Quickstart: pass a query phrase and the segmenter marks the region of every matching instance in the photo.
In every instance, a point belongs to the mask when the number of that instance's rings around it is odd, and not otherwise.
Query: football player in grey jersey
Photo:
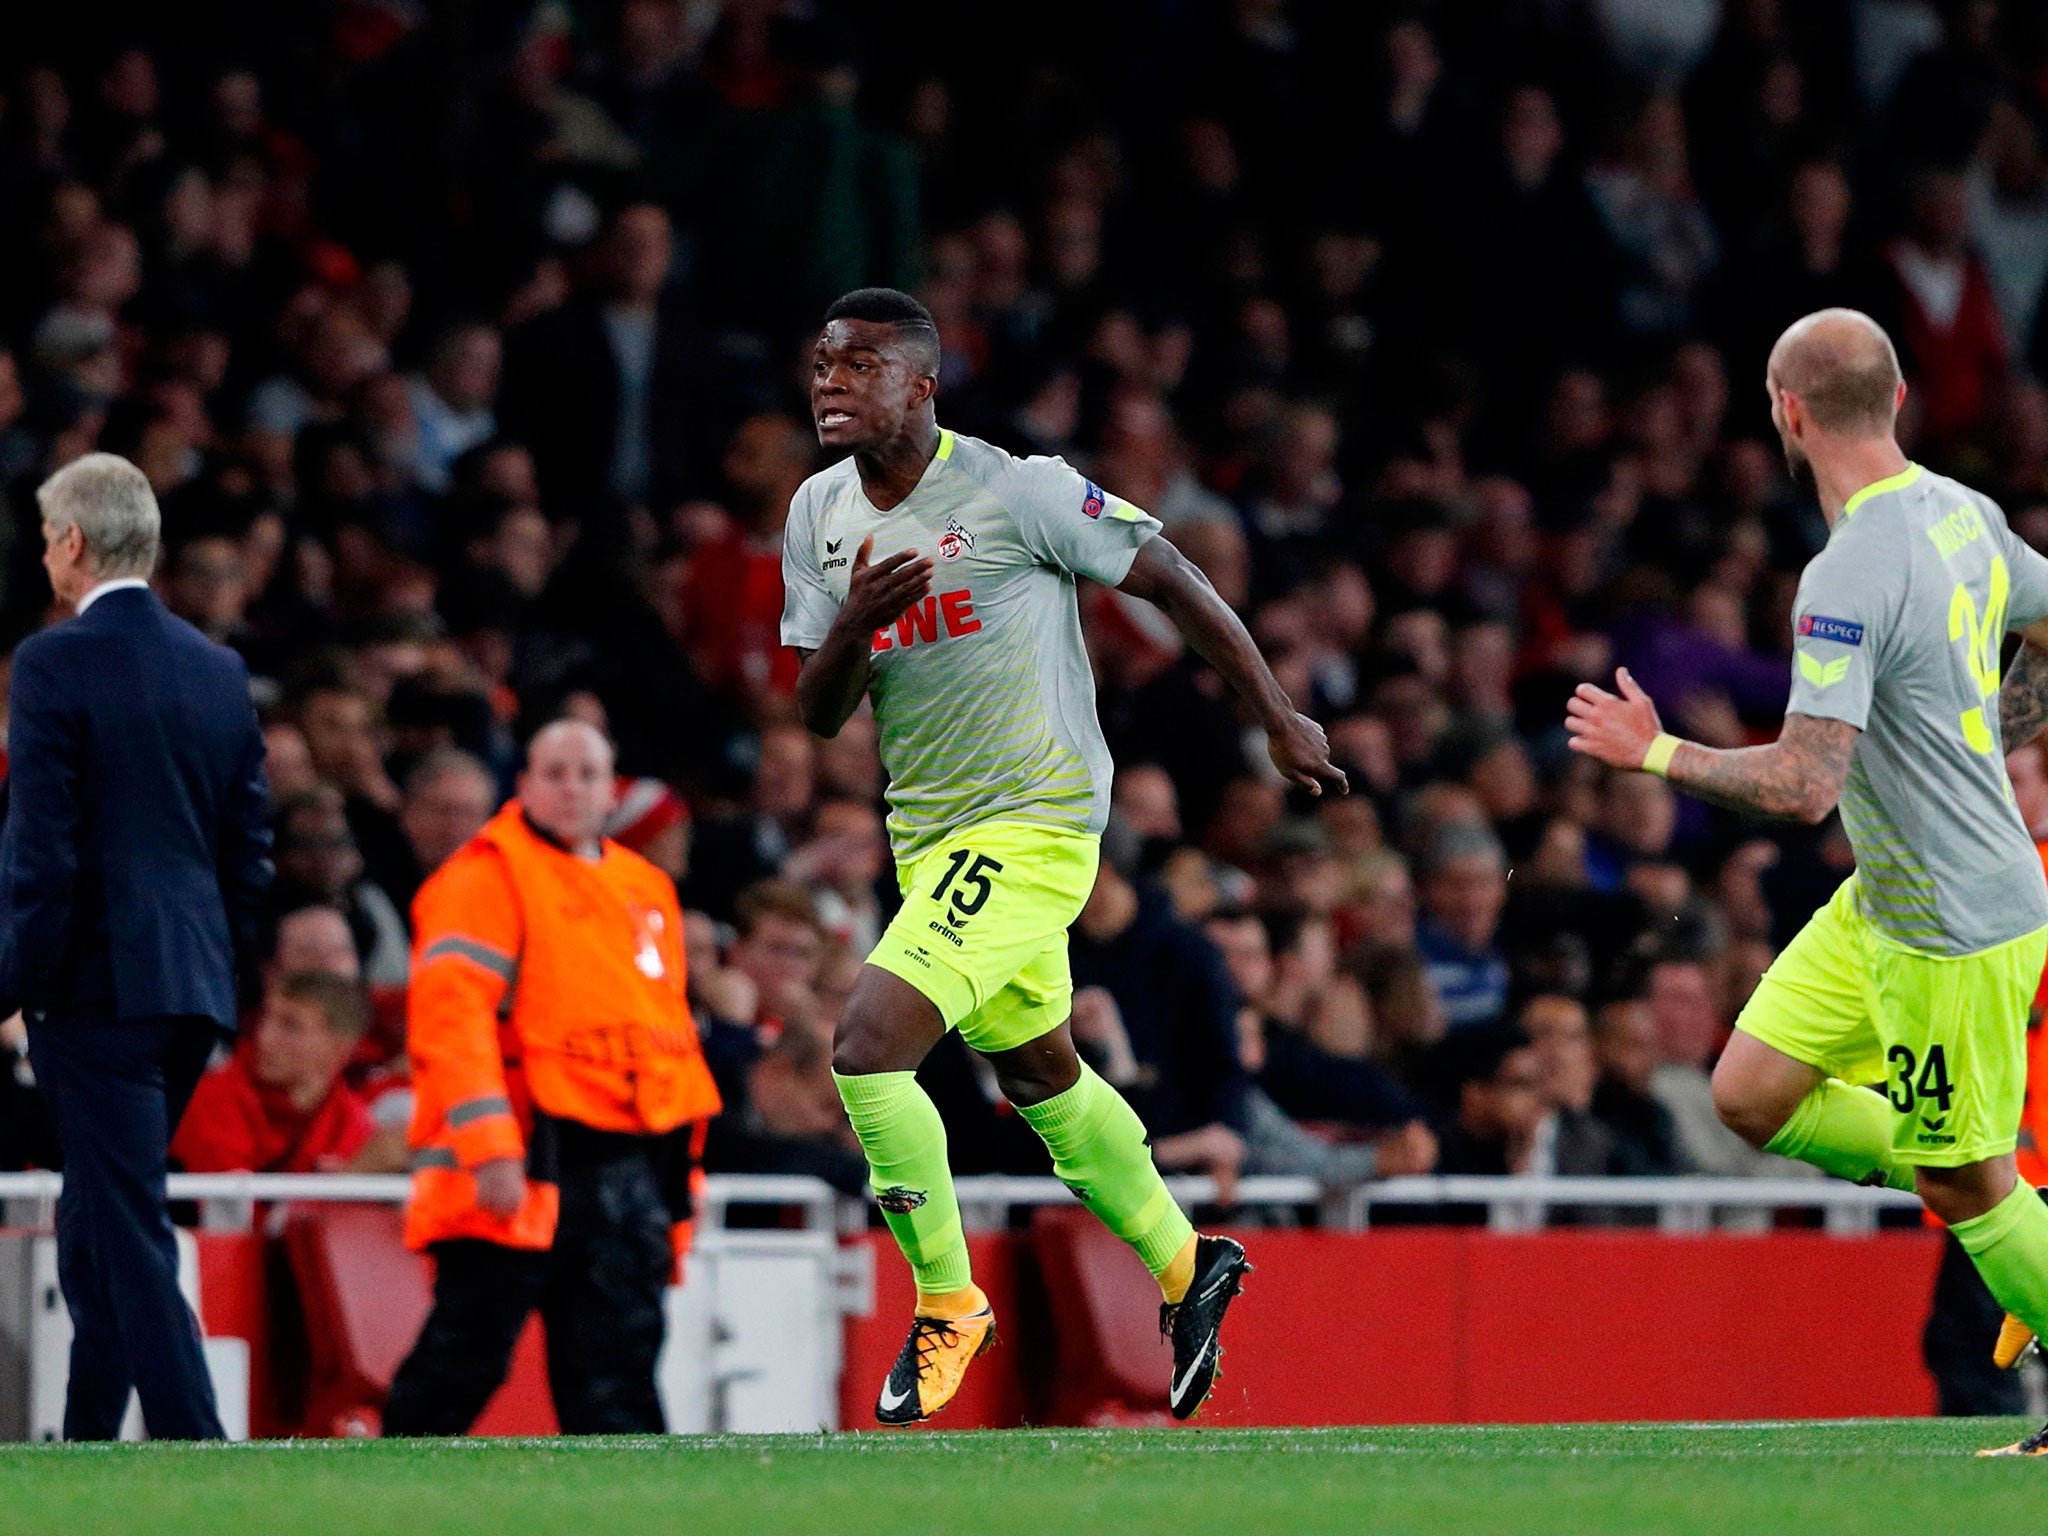
[[[1572,747],[1614,767],[1658,773],[1689,793],[1744,812],[1818,822],[1839,807],[1858,867],[1765,973],[1713,1075],[1714,1100],[1724,1122],[1755,1145],[1858,1181],[1914,1190],[1954,1234],[2008,1315],[2003,1357],[2048,1327],[2048,1207],[2018,1178],[2014,1153],[2024,1096],[2027,1016],[2048,952],[2048,884],[2012,798],[2003,755],[2041,729],[2048,694],[2048,562],[2015,536],[1990,498],[1908,461],[1894,435],[1905,388],[1890,338],[1864,314],[1828,309],[1795,322],[1772,350],[1766,382],[1789,468],[1817,494],[1831,536],[1803,574],[1795,604],[1792,694],[1779,740],[1766,746],[1719,751],[1664,733],[1651,700],[1623,670],[1614,693],[1583,683],[1568,706]],[[2001,686],[2001,644],[2010,630],[2024,636],[2017,662]],[[2048,1454],[2048,1429],[1996,1454]]]
[[[806,724],[833,736],[865,698],[872,699],[889,783],[890,830],[904,902],[862,970],[834,1034],[835,1080],[868,1160],[875,1198],[912,1267],[919,1292],[910,1333],[878,1396],[877,1417],[886,1424],[916,1423],[943,1408],[994,1331],[993,1309],[972,1278],[939,1115],[914,1075],[931,1046],[950,1028],[989,1061],[1007,1098],[1047,1144],[1057,1176],[1144,1260],[1160,1283],[1174,1356],[1167,1402],[1180,1419],[1198,1410],[1215,1377],[1221,1323],[1247,1262],[1235,1240],[1195,1233],[1159,1176],[1142,1123],[1118,1093],[1079,1059],[1071,1037],[1067,931],[1093,890],[1112,768],[1098,723],[1076,596],[1083,577],[1155,603],[1265,728],[1275,769],[1312,792],[1347,789],[1320,727],[1294,709],[1236,615],[1143,511],[1053,458],[1024,459],[937,425],[938,334],[924,306],[897,291],[871,288],[835,302],[813,352],[812,403],[820,444],[848,455],[800,487],[785,530],[783,639],[803,656],[796,697]]]

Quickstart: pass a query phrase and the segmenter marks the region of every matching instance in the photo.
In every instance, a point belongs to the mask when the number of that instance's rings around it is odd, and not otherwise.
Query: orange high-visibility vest
[[[478,1207],[473,1169],[494,1158],[529,1157],[534,1111],[604,1131],[656,1135],[708,1120],[722,1107],[687,1005],[682,920],[672,881],[648,861],[607,840],[596,860],[578,857],[535,831],[514,799],[424,884],[413,904],[415,943],[406,1025],[416,1098],[411,1130],[413,1187],[405,1239],[415,1249],[450,1238],[476,1238],[533,1251],[551,1246],[560,1206],[552,1169],[529,1161],[526,1203],[507,1221]],[[679,1255],[688,1238],[686,1223],[674,1234]]]

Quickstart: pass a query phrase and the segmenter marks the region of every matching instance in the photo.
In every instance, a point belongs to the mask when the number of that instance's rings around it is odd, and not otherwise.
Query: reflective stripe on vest
[[[510,983],[516,979],[518,967],[516,958],[468,937],[451,934],[438,939],[428,946],[420,958],[419,965],[424,966],[440,958],[451,956],[467,959]]]
[[[479,1120],[495,1115],[510,1115],[512,1111],[509,1099],[501,1094],[475,1098],[456,1105],[446,1113],[446,1123],[452,1129],[460,1129]]]

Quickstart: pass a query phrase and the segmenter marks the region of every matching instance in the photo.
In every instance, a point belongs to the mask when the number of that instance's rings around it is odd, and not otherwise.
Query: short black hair
[[[1446,1041],[1447,1053],[1455,1081],[1461,1085],[1476,1082],[1491,1084],[1496,1081],[1507,1059],[1517,1052],[1532,1047],[1533,1041],[1518,1024],[1497,1020],[1456,1030]]]
[[[919,349],[921,365],[925,372],[936,375],[941,357],[938,330],[931,312],[914,297],[900,290],[884,287],[867,287],[848,292],[835,301],[825,313],[823,324],[828,325],[837,320],[851,320],[891,325],[904,334],[906,340]]]

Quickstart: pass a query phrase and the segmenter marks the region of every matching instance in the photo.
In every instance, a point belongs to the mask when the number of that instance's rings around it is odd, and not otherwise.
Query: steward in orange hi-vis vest
[[[721,1105],[688,1011],[682,923],[672,881],[642,858],[608,841],[598,861],[582,860],[536,832],[514,800],[425,884],[415,901],[415,953],[408,1007],[408,1045],[417,1096],[412,1126],[414,1195],[407,1214],[406,1242],[417,1249],[450,1237],[474,1237],[528,1250],[550,1247],[558,1215],[558,1194],[546,1156],[532,1157],[532,1109],[600,1131],[655,1135],[714,1116]],[[524,1157],[529,1162],[527,1201],[509,1221],[476,1205],[474,1168],[499,1157]]]
[[[703,1130],[721,1105],[687,1006],[683,922],[670,877],[599,833],[613,796],[611,747],[591,726],[558,721],[535,736],[518,796],[427,880],[414,901],[415,950],[408,1008],[408,1045],[414,1077],[413,1182],[405,1239],[435,1259],[435,1306],[394,1383],[383,1421],[386,1434],[463,1434],[503,1379],[519,1332],[536,1307],[546,1325],[551,1391],[567,1433],[660,1432],[664,1426],[653,1375],[663,1336],[662,1293],[687,1247]]]

